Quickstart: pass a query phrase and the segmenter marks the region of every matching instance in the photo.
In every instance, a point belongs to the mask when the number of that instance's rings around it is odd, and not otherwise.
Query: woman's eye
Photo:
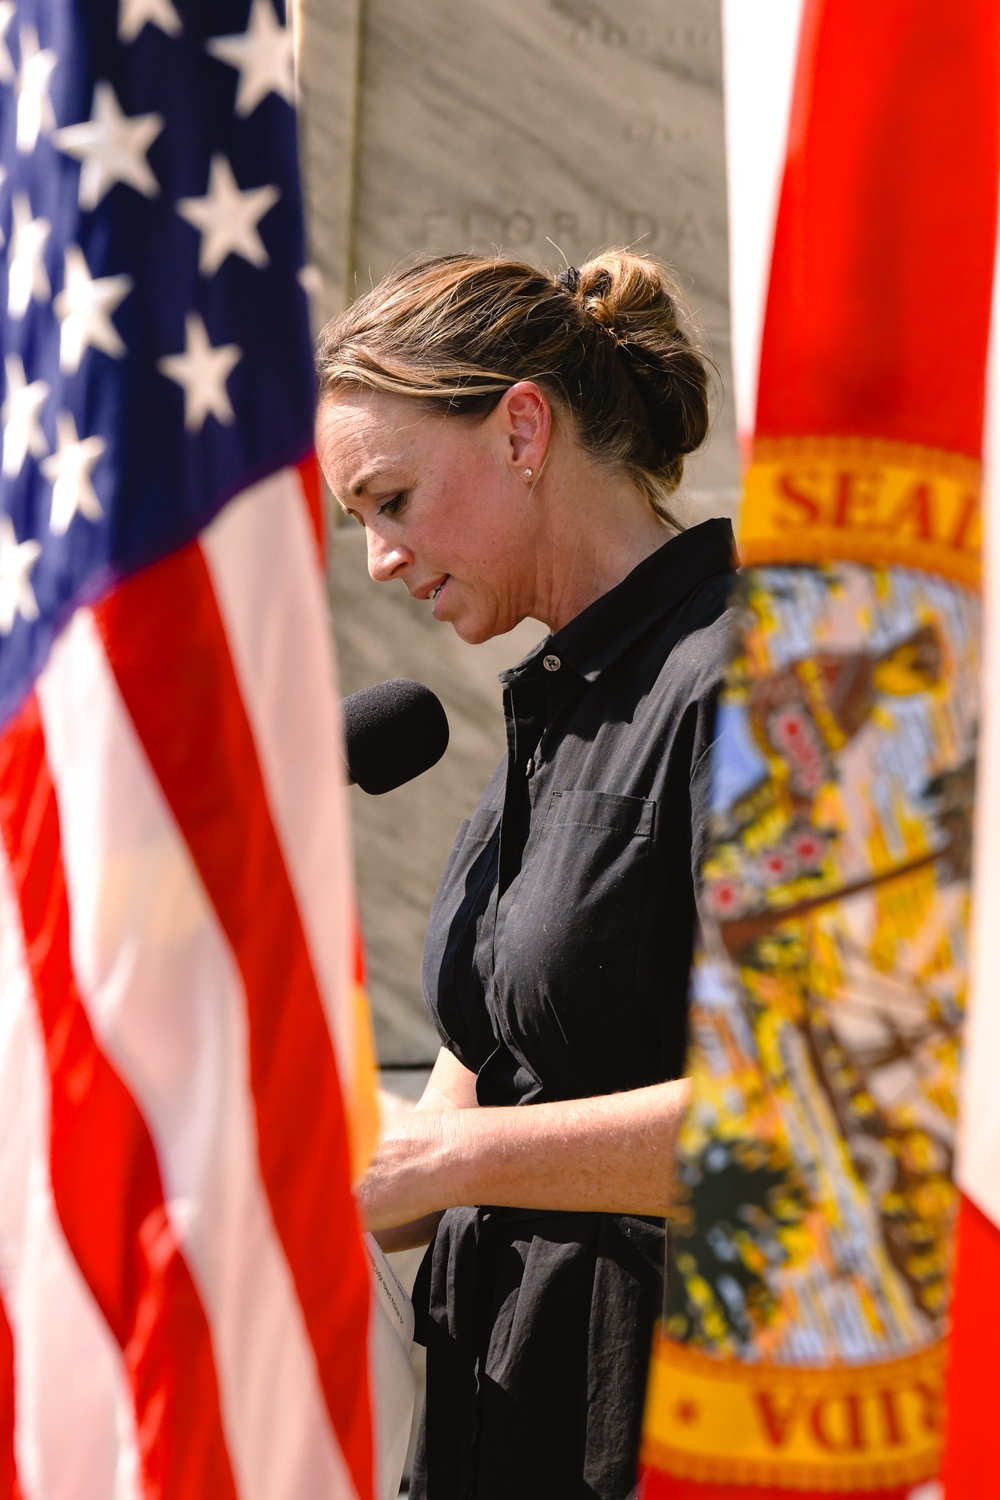
[[[379,508],[379,515],[396,516],[401,510],[405,502],[405,494],[401,491],[382,504]]]

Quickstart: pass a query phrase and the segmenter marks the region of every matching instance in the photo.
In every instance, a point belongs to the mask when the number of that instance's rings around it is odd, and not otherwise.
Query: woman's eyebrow
[[[366,489],[381,478],[384,471],[378,469],[374,469],[363,474],[354,484],[351,489],[351,493],[355,496],[361,496]]]

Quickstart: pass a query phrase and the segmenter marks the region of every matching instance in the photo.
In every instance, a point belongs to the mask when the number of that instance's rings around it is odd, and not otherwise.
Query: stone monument
[[[300,0],[298,21],[305,166],[318,322],[394,268],[425,252],[506,251],[556,270],[616,243],[649,250],[673,265],[694,308],[719,374],[714,429],[706,451],[690,462],[680,508],[688,520],[733,511],[739,482],[729,372],[726,212],[719,0],[528,0]],[[440,765],[409,786],[377,799],[350,792],[362,916],[371,966],[370,987],[382,1064],[417,1069],[432,1060],[437,1043],[420,1001],[420,948],[434,887],[460,819],[467,816],[505,747],[497,671],[516,662],[545,630],[531,622],[482,647],[467,647],[399,586],[374,585],[365,572],[364,534],[351,523],[332,534],[331,590],[343,692],[395,675],[415,677],[438,692],[452,721],[452,745]]]

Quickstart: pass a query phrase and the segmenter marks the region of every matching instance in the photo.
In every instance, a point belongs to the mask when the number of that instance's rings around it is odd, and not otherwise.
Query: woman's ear
[[[551,435],[552,419],[551,404],[544,391],[533,381],[521,381],[509,388],[504,394],[496,410],[505,444],[507,463],[521,478],[537,476],[545,459]]]

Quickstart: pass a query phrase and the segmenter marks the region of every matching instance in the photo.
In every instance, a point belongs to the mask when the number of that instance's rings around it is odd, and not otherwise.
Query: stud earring
[[[534,470],[530,467],[526,467],[523,472],[526,479],[530,479],[533,475]]]

